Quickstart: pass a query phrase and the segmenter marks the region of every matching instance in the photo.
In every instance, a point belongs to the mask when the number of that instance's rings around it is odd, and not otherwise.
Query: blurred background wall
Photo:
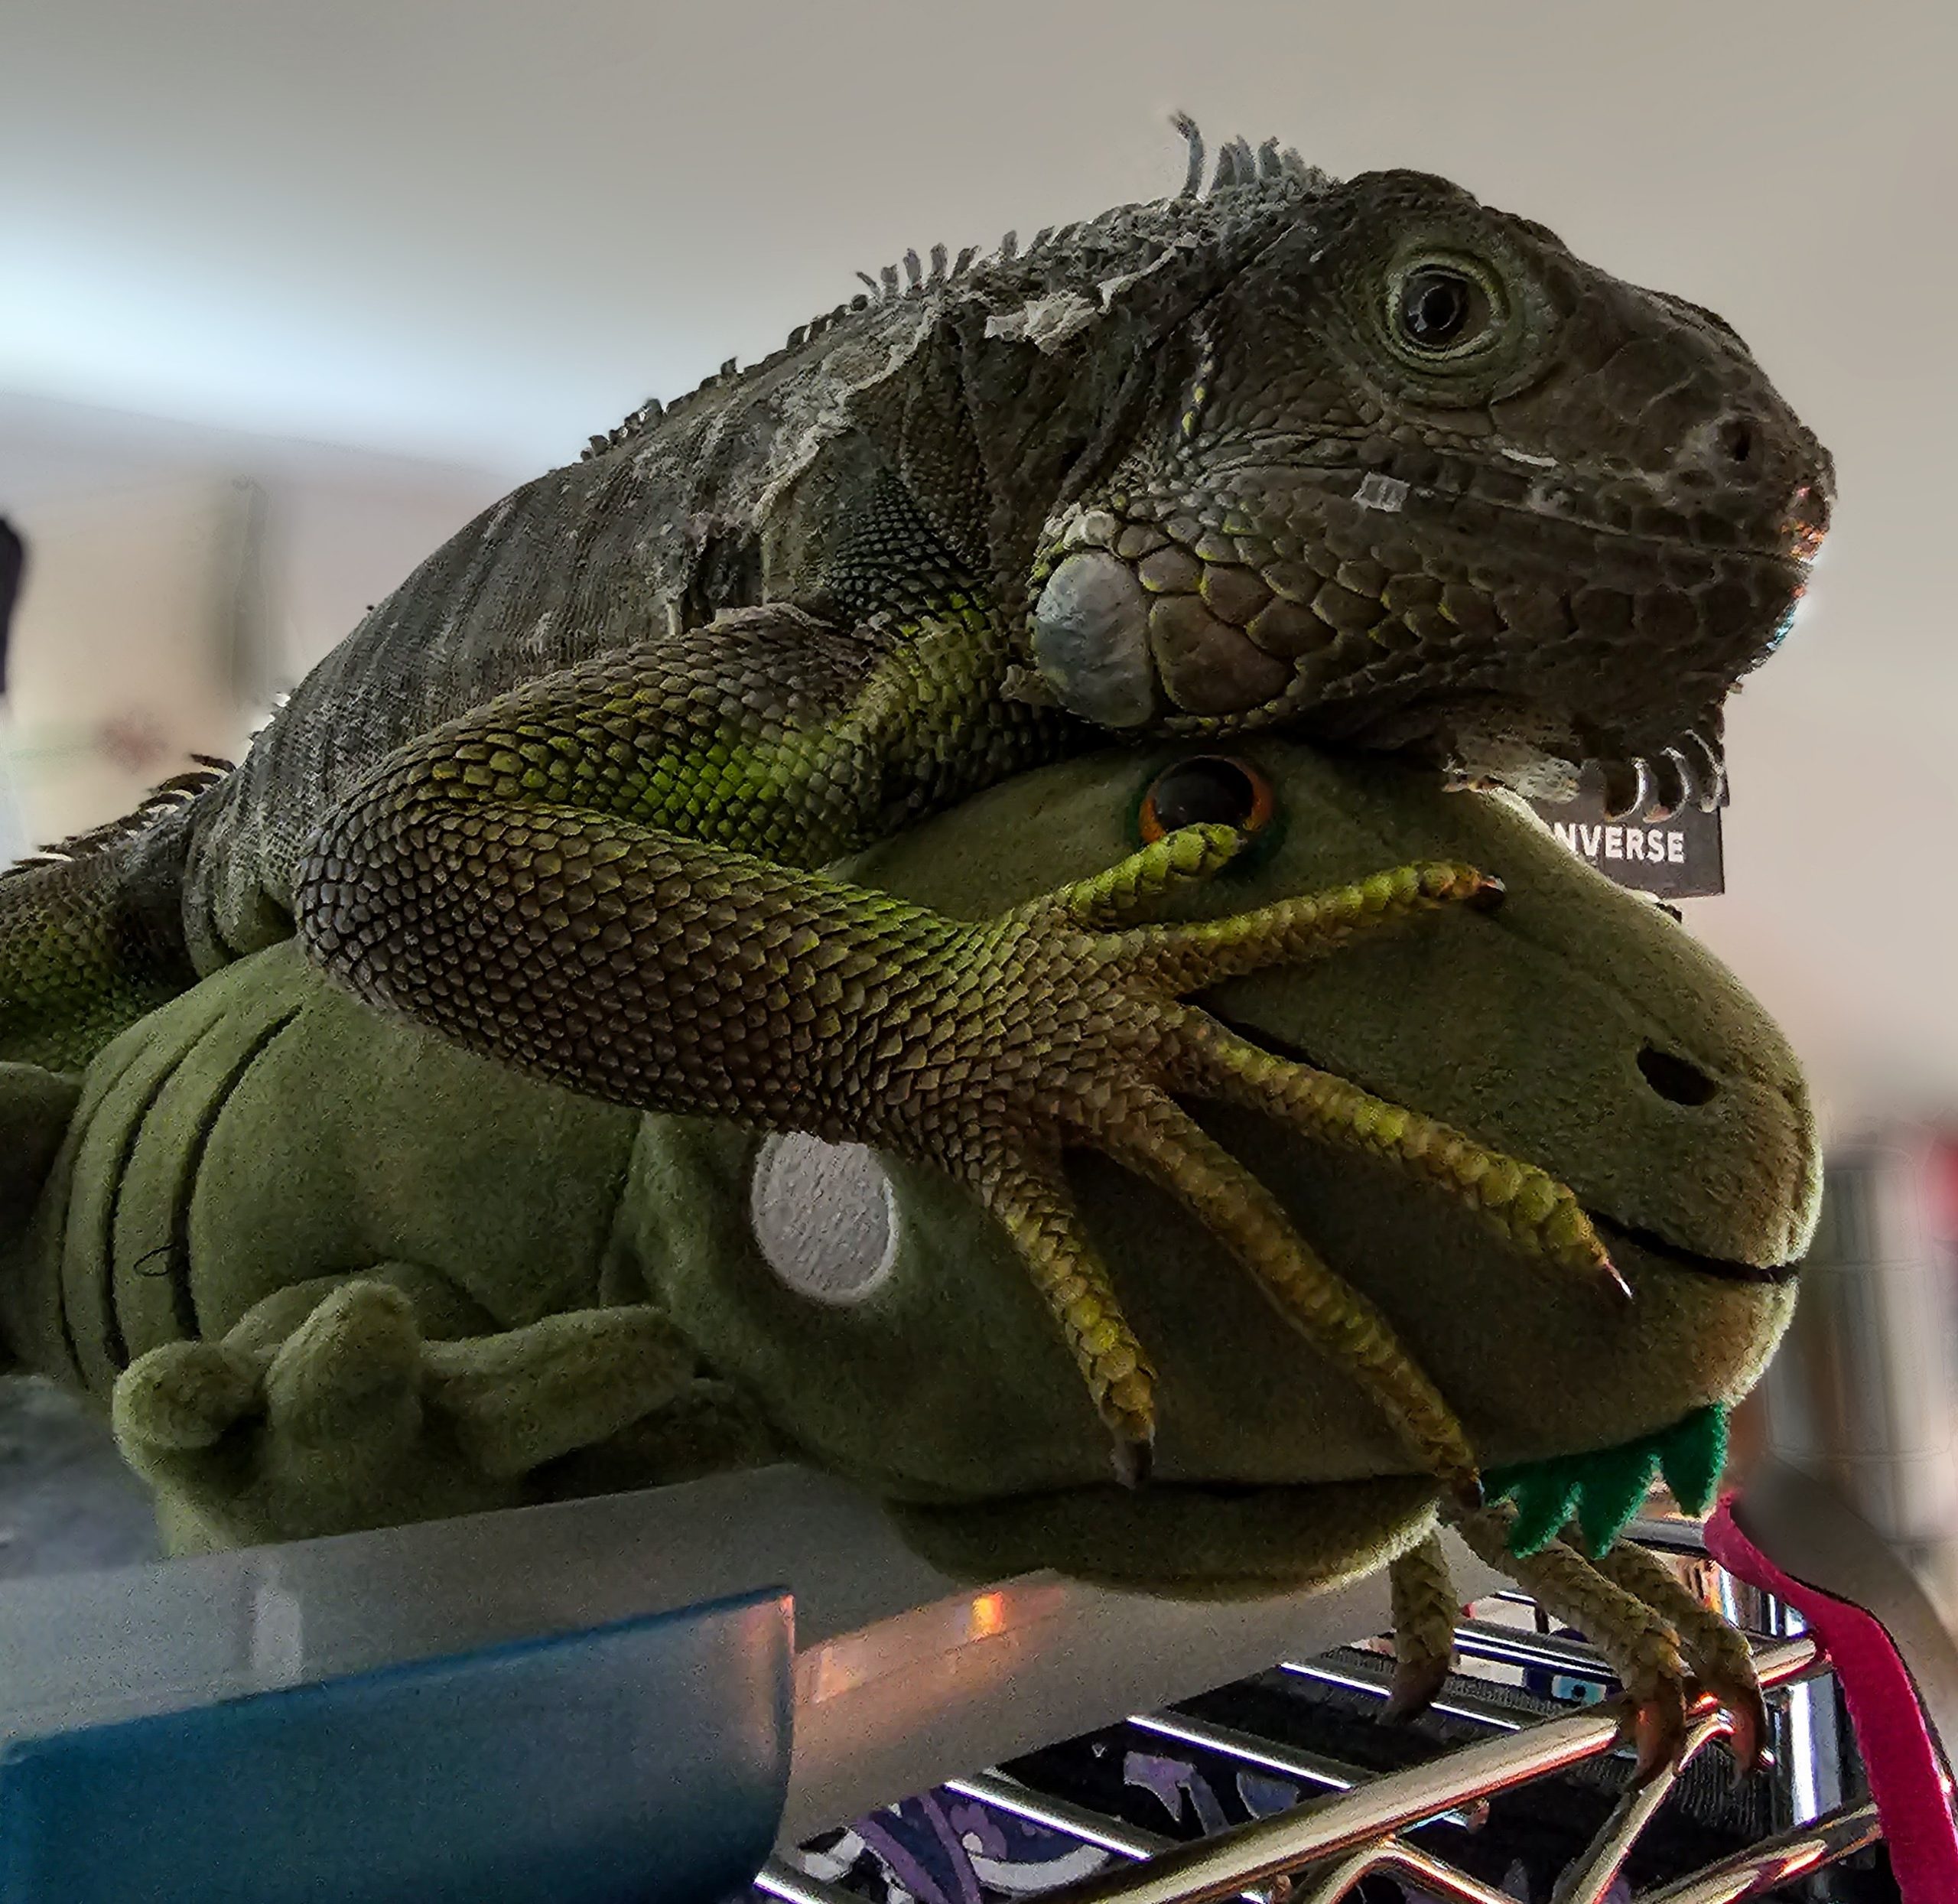
[[[990,241],[1174,188],[1182,156],[1164,116],[1185,106],[1216,137],[1275,133],[1338,174],[1397,164],[1436,171],[1553,226],[1582,254],[1714,307],[1735,323],[1839,461],[1838,524],[1794,636],[1732,708],[1728,893],[1687,916],[1789,1027],[1838,1120],[1950,1110],[1958,1095],[1958,884],[1948,873],[1958,822],[1958,646],[1949,636],[1958,419],[1958,250],[1948,241],[1958,164],[1947,101],[1958,25],[1942,6],[1721,0],[1599,5],[989,0],[989,5],[489,0],[10,0],[0,25],[0,506],[32,545],[6,727],[0,848],[108,816],[193,751],[233,751],[266,703],[443,537],[511,483],[564,459],[650,392],[670,398],[737,351],[748,360],[908,246]]]

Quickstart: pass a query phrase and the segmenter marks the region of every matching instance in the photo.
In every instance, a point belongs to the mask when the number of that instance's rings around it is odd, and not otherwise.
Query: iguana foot
[[[1455,1624],[1461,1608],[1440,1539],[1432,1535],[1390,1564],[1390,1591],[1395,1649],[1395,1669],[1388,1698],[1380,1717],[1387,1723],[1410,1720],[1429,1709],[1442,1690],[1452,1667]]]
[[[1453,1524],[1473,1551],[1521,1583],[1551,1616],[1582,1632],[1599,1649],[1625,1688],[1621,1737],[1637,1746],[1636,1781],[1643,1783],[1678,1762],[1686,1744],[1687,1713],[1701,1689],[1712,1694],[1730,1715],[1730,1750],[1743,1772],[1758,1764],[1766,1715],[1748,1642],[1731,1624],[1696,1601],[1658,1561],[1625,1541],[1595,1561],[1557,1539],[1521,1559],[1510,1550],[1514,1509],[1501,1502],[1478,1512],[1452,1515]]]
[[[1480,1499],[1476,1460],[1453,1413],[1373,1304],[1332,1271],[1299,1236],[1272,1193],[1205,1133],[1176,1098],[1208,1098],[1257,1109],[1311,1136],[1358,1148],[1442,1186],[1499,1229],[1512,1243],[1623,1287],[1573,1193],[1539,1171],[1317,1069],[1264,1051],[1182,998],[1225,980],[1340,946],[1359,932],[1442,906],[1491,904],[1501,887],[1472,868],[1445,863],[1403,866],[1351,885],[1196,924],[1127,924],[1170,889],[1208,877],[1242,845],[1232,828],[1207,825],[1171,833],[1104,874],[1060,890],[974,932],[962,1009],[993,1036],[987,1072],[921,1039],[916,1058],[894,1041],[892,1089],[904,1107],[946,1074],[971,1076],[960,1099],[919,1102],[917,1147],[974,1186],[1010,1230],[1065,1336],[1098,1410],[1117,1437],[1117,1473],[1127,1479],[1143,1471],[1153,1425],[1154,1372],[1074,1209],[1059,1168],[1064,1148],[1091,1146],[1168,1189],[1215,1233],[1309,1339],[1368,1388],[1416,1461],[1462,1501]]]
[[[424,1339],[408,1297],[387,1283],[358,1279],[339,1284],[288,1336],[267,1345],[249,1316],[221,1342],[167,1343],[138,1358],[118,1380],[112,1401],[112,1425],[125,1458],[153,1486],[173,1545],[198,1546],[301,1538],[519,1504],[531,1497],[530,1476],[545,1463],[603,1441],[684,1394],[695,1371],[693,1353],[662,1313],[646,1305],[571,1312],[503,1333],[454,1341]]]
[[[1602,1576],[1659,1613],[1677,1633],[1682,1656],[1700,1688],[1712,1695],[1730,1716],[1729,1749],[1740,1774],[1749,1774],[1758,1766],[1768,1734],[1767,1714],[1750,1645],[1743,1634],[1718,1613],[1701,1603],[1661,1561],[1634,1543],[1620,1540],[1592,1562]]]

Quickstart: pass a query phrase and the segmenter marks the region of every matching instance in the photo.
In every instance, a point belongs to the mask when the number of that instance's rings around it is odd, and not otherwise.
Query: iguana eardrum
[[[1314,1342],[1364,1376],[1426,1468],[1473,1496],[1474,1451],[1381,1318],[1324,1267],[1261,1186],[1199,1131],[1175,1096],[1221,1098],[1397,1159],[1498,1213],[1521,1247],[1599,1272],[1609,1261],[1571,1195],[1539,1173],[1242,1041],[1179,998],[1375,915],[1485,894],[1472,870],[1441,865],[1381,876],[1342,920],[1304,901],[1182,934],[1122,929],[1155,890],[1216,871],[1232,851],[1231,800],[1200,799],[1135,862],[1059,903],[975,926],[860,890],[810,871],[991,783],[1106,738],[1286,731],[1427,757],[1459,777],[1551,784],[1597,757],[1631,803],[1719,796],[1722,697],[1778,640],[1827,519],[1830,461],[1720,320],[1580,263],[1550,233],[1426,175],[1386,171],[1338,184],[1275,147],[1227,146],[1206,194],[1195,138],[1183,194],[949,263],[941,248],[664,413],[651,405],[579,462],[520,489],[441,550],[307,677],[233,773],[0,887],[0,1055],[70,1065],[190,977],[288,934],[362,997],[534,1074],[617,1102],[867,1141],[946,1170],[1003,1221],[1049,1302],[1133,1476],[1153,1434],[1153,1375],[1061,1178],[1064,1148],[1099,1148],[1198,1209]]]

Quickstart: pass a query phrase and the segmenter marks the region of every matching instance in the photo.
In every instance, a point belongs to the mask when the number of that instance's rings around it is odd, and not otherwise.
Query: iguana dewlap
[[[1426,756],[1462,776],[1553,783],[1597,757],[1634,803],[1719,797],[1721,698],[1780,638],[1828,517],[1829,461],[1720,320],[1580,263],[1549,233],[1425,175],[1388,171],[1338,184],[1277,153],[1228,148],[1209,193],[1130,207],[979,261],[913,262],[746,372],[726,375],[510,496],[428,561],[303,682],[238,768],[173,809],[0,884],[0,1054],[70,1063],[194,975],[288,934],[359,996],[509,1065],[613,1102],[879,1144],[961,1183],[1012,1235],[1133,1476],[1145,1469],[1156,1412],[1151,1344],[1130,1329],[1059,1167],[1064,1150],[1099,1150],[1202,1213],[1311,1340],[1345,1356],[1428,1469],[1472,1496],[1469,1445],[1404,1349],[1179,1099],[1253,1102],[1322,1134],[1353,1126],[1431,1174],[1439,1139],[1236,1039],[1179,993],[1299,955],[1340,923],[1296,908],[1176,945],[1124,932],[1160,890],[1215,871],[1230,842],[1193,828],[1122,874],[1120,888],[974,925],[878,897],[812,870],[984,786],[1117,733],[1133,740],[1277,728]],[[1464,1164],[1524,1248],[1602,1277],[1610,1264],[1570,1196],[1524,1163],[1479,1154]],[[1394,911],[1475,899],[1475,867],[1405,868],[1380,902]]]

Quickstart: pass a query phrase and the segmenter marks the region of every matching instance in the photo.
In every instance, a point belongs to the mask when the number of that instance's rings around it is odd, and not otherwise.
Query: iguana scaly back
[[[1308,1334],[1371,1386],[1430,1468],[1471,1489],[1474,1456],[1391,1337],[1175,1100],[1231,1098],[1439,1176],[1506,1217],[1520,1241],[1582,1266],[1607,1264],[1568,1193],[1431,1124],[1238,1041],[1179,996],[1382,916],[1487,895],[1467,868],[1408,868],[1329,911],[1311,901],[1218,926],[1198,949],[1128,923],[1149,900],[1222,865],[1255,804],[1226,769],[1176,819],[1193,819],[1105,880],[982,925],[949,919],[824,878],[812,869],[988,783],[1114,732],[1137,738],[1270,728],[1425,757],[1459,778],[1554,787],[1595,757],[1628,806],[1719,798],[1721,699],[1779,639],[1827,518],[1830,462],[1721,320],[1585,265],[1538,225],[1488,210],[1445,181],[1391,171],[1337,184],[1272,146],[1227,146],[1206,193],[1195,135],[1186,190],[975,259],[911,256],[766,361],[629,420],[580,461],[520,489],[441,549],[306,678],[233,774],[147,824],[0,883],[0,1055],[76,1061],[158,992],[287,932],[366,999],[540,1076],[622,1102],[857,1139],[935,1163],[971,1186],[1016,1236],[1133,1473],[1151,1432],[1152,1381],[1060,1173],[1065,1147],[1101,1147],[1200,1209]]]

